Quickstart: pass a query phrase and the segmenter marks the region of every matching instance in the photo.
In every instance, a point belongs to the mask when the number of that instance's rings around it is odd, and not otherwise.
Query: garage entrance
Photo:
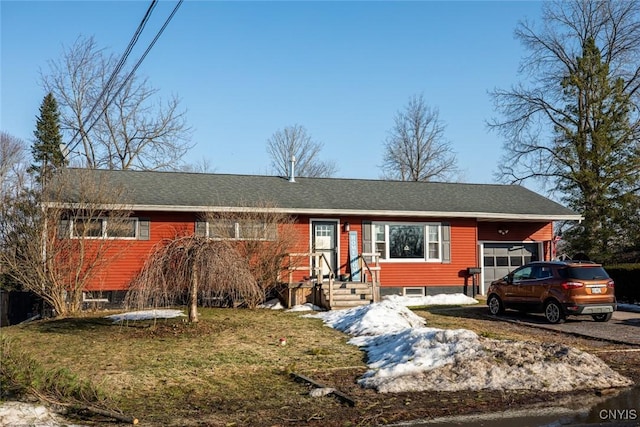
[[[491,281],[495,280],[504,276],[516,268],[529,262],[539,260],[539,254],[540,248],[538,243],[531,243],[514,242],[510,243],[484,243],[482,248],[484,286],[483,291],[487,289]]]

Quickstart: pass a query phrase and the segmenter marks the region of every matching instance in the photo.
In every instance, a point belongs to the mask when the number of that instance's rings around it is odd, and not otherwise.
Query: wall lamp
[[[497,231],[500,235],[504,236],[509,233],[509,229],[503,226],[499,226]]]
[[[345,232],[349,232],[350,230],[350,226],[349,222],[345,222],[343,225],[343,231]]]

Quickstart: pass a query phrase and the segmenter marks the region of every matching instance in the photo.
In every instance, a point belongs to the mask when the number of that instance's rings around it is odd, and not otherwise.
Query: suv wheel
[[[546,303],[544,311],[545,317],[547,321],[553,324],[562,323],[565,319],[565,315],[559,303],[554,300],[551,300]]]
[[[503,313],[504,312],[504,308],[500,298],[495,295],[491,295],[488,300],[487,303],[491,315],[498,315]]]
[[[608,322],[612,317],[612,313],[603,313],[599,314],[596,314],[592,315],[593,320],[597,322]]]

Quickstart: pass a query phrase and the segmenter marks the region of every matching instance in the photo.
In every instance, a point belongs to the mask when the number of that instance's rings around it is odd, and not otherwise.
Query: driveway
[[[592,338],[600,339],[612,342],[636,345],[640,345],[640,312],[617,311],[613,313],[612,319],[608,322],[596,322],[589,316],[569,316],[564,324],[549,324],[542,314],[527,314],[516,311],[507,310],[503,315],[494,317],[498,319],[524,325],[537,327]]]

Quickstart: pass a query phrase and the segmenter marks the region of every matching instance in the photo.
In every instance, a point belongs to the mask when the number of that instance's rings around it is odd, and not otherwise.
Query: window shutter
[[[70,221],[68,220],[60,220],[58,224],[57,232],[57,236],[59,240],[60,239],[70,238]]]
[[[362,221],[362,253],[373,253],[372,234],[372,225],[371,221]],[[371,262],[371,257],[369,256],[364,258],[367,262]]]
[[[196,221],[195,224],[195,236],[198,237],[206,237],[206,221]]]
[[[147,218],[140,218],[138,221],[138,225],[139,231],[138,236],[138,240],[149,240],[150,238],[150,220]]]
[[[449,223],[442,223],[441,227],[442,229],[442,263],[451,263],[451,233],[450,231],[451,227]]]

